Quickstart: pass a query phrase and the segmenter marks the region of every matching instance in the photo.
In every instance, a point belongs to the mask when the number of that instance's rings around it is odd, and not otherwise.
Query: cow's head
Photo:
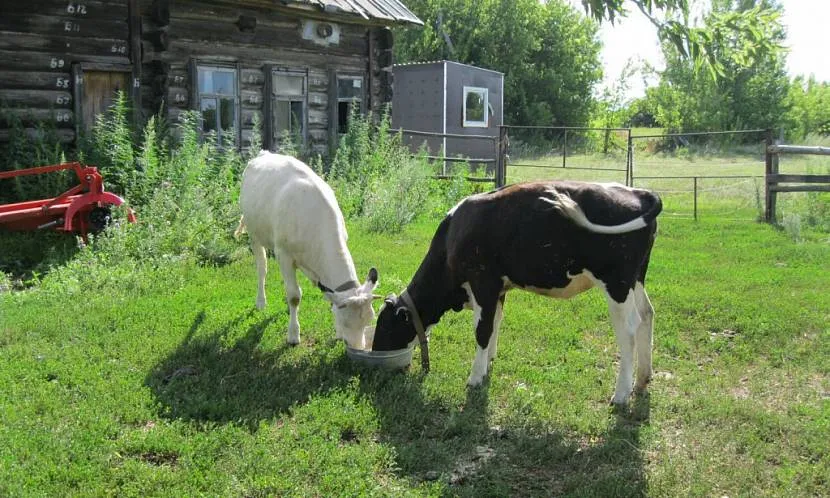
[[[385,303],[379,313],[374,335],[374,340],[372,348],[375,351],[387,351],[407,348],[416,338],[416,331],[411,310],[405,305],[401,299],[392,294],[385,298]]]
[[[344,340],[352,347],[359,347],[363,342],[363,333],[365,328],[371,324],[376,316],[372,307],[372,300],[378,296],[373,295],[373,291],[378,284],[378,273],[375,268],[371,268],[364,283],[354,288],[342,291],[332,291],[324,288],[324,297],[331,303],[335,322],[336,337]]]

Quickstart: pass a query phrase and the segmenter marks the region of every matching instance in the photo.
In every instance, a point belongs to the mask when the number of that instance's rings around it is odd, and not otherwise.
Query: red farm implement
[[[51,229],[79,234],[85,238],[87,233],[101,231],[110,220],[110,207],[122,205],[125,201],[119,196],[104,190],[102,177],[95,166],[84,166],[77,162],[73,162],[4,172],[0,172],[0,180],[24,176],[44,174],[64,170],[73,170],[78,178],[79,184],[53,198],[6,204],[0,204],[0,229],[23,230]],[[130,222],[135,222],[135,215],[130,209],[127,216]]]

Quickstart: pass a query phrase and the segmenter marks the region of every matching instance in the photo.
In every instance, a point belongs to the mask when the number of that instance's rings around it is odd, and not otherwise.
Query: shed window
[[[488,97],[488,88],[470,87],[465,86],[463,89],[464,102],[463,100],[463,127],[488,127],[488,115],[487,110],[489,106]]]
[[[355,105],[358,110],[362,110],[363,94],[363,76],[337,76],[337,130],[339,134],[347,133],[351,106]]]
[[[273,132],[275,144],[287,136],[297,145],[305,145],[307,80],[305,73],[279,71],[272,74],[273,124]]]
[[[202,128],[204,133],[215,132],[217,136],[217,141],[221,144],[226,140],[233,137],[233,130],[238,129],[237,116],[237,73],[235,69],[218,67],[197,66],[198,79],[199,107],[202,117]]]

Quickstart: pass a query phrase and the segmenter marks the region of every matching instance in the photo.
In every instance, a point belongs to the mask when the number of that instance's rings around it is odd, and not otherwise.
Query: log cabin
[[[379,112],[392,99],[393,25],[422,25],[421,21],[398,0],[27,0],[23,2],[3,2],[0,18],[0,105],[20,118],[29,133],[34,133],[37,122],[53,121],[63,142],[72,143],[93,125],[96,116],[108,107],[117,89],[129,94],[137,123],[159,111],[173,123],[186,109],[201,111],[203,132],[213,132],[244,147],[252,142],[255,119],[261,123],[263,147],[276,150],[286,134],[312,152],[327,155],[347,125],[350,105],[358,105],[362,112]],[[9,138],[8,119],[0,120],[0,141]]]

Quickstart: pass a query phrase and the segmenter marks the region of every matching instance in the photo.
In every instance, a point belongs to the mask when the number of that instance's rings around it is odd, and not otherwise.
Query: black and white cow
[[[518,288],[557,298],[569,298],[592,287],[599,287],[605,292],[621,356],[620,368],[612,403],[626,404],[631,394],[633,378],[633,354],[636,346],[638,366],[635,388],[644,390],[652,374],[652,349],[653,309],[643,285],[656,230],[656,218],[663,208],[660,198],[653,192],[618,185],[564,181],[517,184],[487,193],[470,196],[454,207],[440,224],[425,257],[409,285],[399,297],[389,296],[378,317],[372,350],[381,351],[405,348],[418,337],[425,350],[428,331],[450,309],[458,311],[467,306],[474,310],[477,349],[468,385],[478,386],[488,372],[489,361],[496,356],[498,334],[506,292]]]

